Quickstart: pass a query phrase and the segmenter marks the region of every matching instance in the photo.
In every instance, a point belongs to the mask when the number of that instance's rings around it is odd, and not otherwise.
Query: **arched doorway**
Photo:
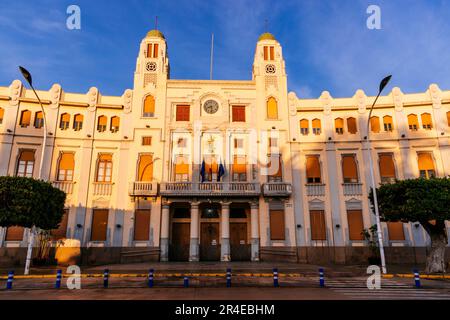
[[[232,261],[251,261],[251,242],[249,241],[250,213],[250,207],[248,203],[232,203],[230,206],[230,255]]]
[[[199,206],[200,214],[200,261],[219,261],[221,252],[220,239],[220,214],[221,208],[219,204],[215,203],[203,203]]]
[[[190,233],[190,205],[187,203],[176,203],[171,205],[171,228],[169,248],[169,261],[189,261]]]

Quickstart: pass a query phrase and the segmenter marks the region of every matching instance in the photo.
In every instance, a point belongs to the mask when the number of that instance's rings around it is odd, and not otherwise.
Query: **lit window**
[[[99,132],[105,132],[107,128],[107,117],[102,115],[98,117],[97,130]]]
[[[34,127],[37,128],[42,128],[44,124],[43,114],[42,111],[39,111],[35,113]]]
[[[302,135],[307,135],[309,132],[309,121],[307,119],[304,119],[300,120],[300,131]]]
[[[69,128],[70,120],[70,115],[67,113],[63,113],[60,118],[60,128],[61,130],[65,130]]]
[[[336,118],[334,122],[335,122],[335,132],[340,135],[344,133],[343,132],[344,122],[342,118]]]
[[[101,154],[98,159],[97,172],[96,181],[99,182],[111,182],[112,170],[112,155],[110,154]]]
[[[72,181],[73,179],[74,165],[74,154],[72,153],[62,153],[59,160],[58,171],[58,181]]]
[[[17,170],[16,171],[16,175],[20,177],[32,177],[33,175],[34,164],[35,162],[34,155],[34,151],[30,150],[23,150],[25,151],[21,151],[18,162]]]
[[[120,118],[116,116],[112,116],[110,122],[111,120],[110,128],[111,132],[115,133],[119,131],[120,125]]]
[[[79,114],[76,114],[74,117],[73,129],[76,131],[80,131],[82,129],[83,123],[83,115]]]
[[[413,114],[410,114],[407,116],[408,120],[408,125],[410,130],[413,131],[417,131],[419,126],[418,119],[417,115]]]

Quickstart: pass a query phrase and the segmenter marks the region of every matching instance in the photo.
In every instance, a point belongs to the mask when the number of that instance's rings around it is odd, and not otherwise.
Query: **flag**
[[[200,171],[201,181],[202,182],[206,181],[205,180],[205,162],[203,159]]]
[[[225,168],[224,163],[223,165],[221,160],[219,167],[218,172],[217,182],[218,181],[220,181],[221,177],[223,177],[225,174]]]

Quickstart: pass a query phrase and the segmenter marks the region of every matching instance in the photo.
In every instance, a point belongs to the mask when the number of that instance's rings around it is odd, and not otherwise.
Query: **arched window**
[[[120,123],[120,118],[117,116],[113,116],[112,118],[111,116],[110,131],[114,133],[119,131]]]
[[[370,119],[370,125],[371,131],[375,133],[379,133],[380,131],[380,124],[379,117],[375,116],[372,116]]]
[[[321,171],[320,167],[319,156],[307,156],[306,159],[306,171],[307,183],[321,183]]]
[[[309,121],[307,119],[304,119],[300,120],[300,131],[302,135],[307,135],[309,132]]]
[[[334,120],[335,124],[335,132],[338,134],[343,134],[344,130],[343,128],[344,126],[344,120],[341,118],[337,118]]]
[[[44,123],[43,115],[42,111],[39,111],[35,113],[34,126],[36,128],[42,128]]]
[[[343,177],[344,183],[358,183],[358,174],[357,165],[355,157],[355,155],[343,155],[342,157],[342,161]]]
[[[138,181],[152,181],[153,177],[153,156],[150,154],[140,154],[139,157]]]
[[[233,181],[247,181],[246,166],[246,156],[242,156],[234,155],[232,170],[232,177]]]
[[[30,125],[31,119],[31,111],[27,110],[23,110],[21,113],[20,122],[20,126],[24,128],[28,127]]]
[[[143,113],[143,117],[154,117],[155,113],[155,98],[151,95],[149,95],[145,97],[144,104]]]
[[[379,157],[379,166],[381,181],[383,183],[390,183],[395,182],[395,178],[396,178],[394,161],[393,156],[392,154],[380,154]]]
[[[428,179],[435,176],[435,171],[434,162],[431,153],[419,153],[418,156],[418,164],[420,175],[421,178],[425,178]]]
[[[65,130],[69,128],[70,120],[70,115],[67,113],[62,113],[60,119],[60,128],[61,130]]]
[[[100,154],[98,158],[96,182],[111,182],[112,170],[112,154]]]
[[[83,123],[83,115],[79,114],[76,114],[74,117],[73,129],[76,131],[80,131],[82,129]]]
[[[17,169],[16,172],[16,176],[23,177],[32,177],[33,175],[34,166],[35,162],[34,155],[35,150],[22,150],[20,154],[18,161]]]
[[[348,132],[352,134],[356,134],[357,130],[357,128],[356,119],[352,117],[348,117],[350,118],[347,118],[347,124]]]
[[[70,153],[66,152],[68,153],[62,153],[59,160],[58,169],[58,175],[57,177],[58,181],[72,181],[73,179],[74,165],[74,153]]]
[[[449,127],[450,125],[450,112],[449,110],[446,114],[447,116],[447,121]],[[1,114],[1,110],[0,112]]]
[[[4,109],[0,107],[0,124],[4,123],[3,122],[4,114]]]
[[[175,181],[188,181],[189,175],[189,163],[187,157],[180,155],[179,154],[176,158],[175,165]]]
[[[410,130],[413,131],[417,131],[419,126],[418,122],[418,118],[417,115],[413,114],[410,114],[407,116],[408,120],[408,125]]]
[[[316,135],[320,135],[321,133],[321,120],[319,119],[313,119],[312,122],[312,126],[313,134]]]
[[[97,131],[100,132],[105,132],[107,127],[107,117],[103,115],[102,115],[98,117]]]
[[[391,116],[384,116],[383,119],[384,131],[386,131],[391,132],[393,129],[393,121]]]
[[[273,97],[269,97],[267,101],[267,118],[270,119],[278,119],[278,108],[276,99]]]
[[[421,113],[421,117],[422,125],[423,129],[430,130],[431,130],[433,126],[432,123],[431,114],[429,113],[423,113],[422,115]]]

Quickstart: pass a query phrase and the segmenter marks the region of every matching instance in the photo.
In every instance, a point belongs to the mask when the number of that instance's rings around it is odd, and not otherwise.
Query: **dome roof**
[[[165,39],[164,35],[158,30],[154,29],[152,30],[151,30],[147,33],[146,37],[156,37],[160,38]]]
[[[266,32],[262,34],[261,34],[258,39],[258,41],[265,40],[276,40],[273,34]]]

